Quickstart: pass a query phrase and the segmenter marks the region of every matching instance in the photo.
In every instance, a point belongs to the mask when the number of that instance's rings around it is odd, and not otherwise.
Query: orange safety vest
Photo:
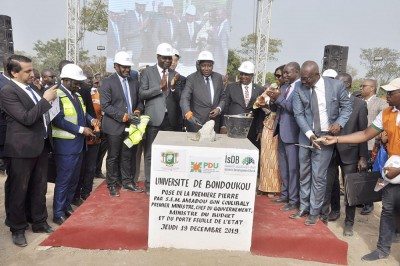
[[[396,126],[396,120],[398,113],[399,112],[392,112],[393,108],[394,107],[388,107],[382,111],[383,130],[387,132],[388,136],[387,149],[389,157],[392,155],[400,155],[400,124]]]

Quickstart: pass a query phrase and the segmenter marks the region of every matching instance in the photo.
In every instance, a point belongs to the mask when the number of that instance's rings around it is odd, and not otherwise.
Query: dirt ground
[[[4,209],[4,189],[5,175],[1,172],[0,177],[0,265],[56,265],[60,266],[69,265],[278,265],[305,265],[309,266],[318,265],[329,265],[316,262],[304,261],[292,259],[256,256],[246,252],[214,251],[202,251],[174,249],[155,249],[131,251],[121,250],[117,251],[101,250],[89,250],[61,247],[46,249],[38,246],[47,236],[43,234],[34,234],[30,229],[26,231],[28,246],[23,248],[13,245],[9,228],[4,225],[5,216]],[[389,258],[378,263],[366,263],[361,261],[361,257],[375,248],[378,237],[379,219],[382,204],[375,204],[375,211],[369,215],[365,216],[357,214],[353,237],[343,237],[344,207],[338,221],[329,223],[328,228],[339,238],[349,243],[348,260],[349,265],[385,265],[396,266],[400,265],[400,244],[396,243],[392,244],[392,252]],[[48,183],[47,204],[49,216],[48,222],[55,230],[58,226],[52,222],[52,204],[54,184]],[[95,187],[104,180],[95,178]]]

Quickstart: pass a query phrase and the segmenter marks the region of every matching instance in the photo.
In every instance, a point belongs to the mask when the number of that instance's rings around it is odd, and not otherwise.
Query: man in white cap
[[[127,50],[132,52],[132,59],[137,68],[142,56],[143,56],[143,52],[150,43],[148,43],[148,38],[151,33],[149,32],[148,28],[150,20],[148,15],[145,11],[147,2],[146,0],[135,0],[135,10],[128,11],[126,15],[124,26],[124,32],[126,40],[126,44],[124,45]]]
[[[221,114],[225,107],[225,100],[226,96],[224,90],[222,75],[213,71],[214,61],[212,53],[208,51],[202,51],[198,56],[197,65],[198,63],[198,70],[187,77],[185,87],[182,93],[180,104],[182,110],[182,114],[186,120],[185,122],[187,132],[197,132],[208,120],[215,120],[214,130],[216,133],[220,132],[220,126]]]
[[[333,69],[327,69],[323,72],[322,76],[325,77],[327,77],[332,79],[336,79],[334,78],[339,74]]]
[[[178,47],[179,49],[184,48],[196,48],[197,46],[196,40],[197,34],[198,33],[200,29],[200,25],[195,21],[196,17],[196,9],[194,5],[189,5],[186,9],[185,15],[179,26],[179,40]]]
[[[256,100],[264,91],[262,87],[253,83],[254,69],[255,68],[253,63],[249,61],[244,61],[238,69],[239,73],[239,82],[229,84],[225,90],[226,98],[225,106],[223,115],[234,115],[253,112],[254,119],[253,120],[247,137],[256,147],[260,148],[260,143],[257,136],[262,133],[262,122],[266,114],[260,108],[256,109],[253,109],[253,105]],[[226,134],[225,120],[221,123],[224,125],[221,129],[221,133]]]
[[[55,117],[52,122],[52,132],[54,147],[53,153],[56,165],[57,176],[55,182],[53,205],[53,221],[57,224],[61,225],[73,212],[71,205],[78,183],[83,155],[83,151],[86,146],[85,141],[85,137],[89,136],[93,137],[95,136],[89,126],[99,125],[98,120],[89,115],[86,111],[86,107],[82,98],[78,91],[82,82],[86,79],[81,68],[74,64],[67,64],[62,69],[60,76],[62,86],[58,87],[57,94],[60,104],[60,112]]]
[[[164,0],[163,3],[163,15],[155,20],[155,23],[153,31],[153,44],[167,43],[171,44],[173,47],[177,47],[179,40],[179,35],[178,30],[179,26],[179,22],[177,18],[174,13],[174,6],[172,0]]]
[[[100,99],[101,109],[103,113],[102,128],[107,137],[108,147],[108,155],[106,161],[106,170],[107,168],[106,179],[108,188],[111,197],[117,197],[120,195],[117,189],[118,184],[122,186],[122,190],[134,192],[142,192],[142,190],[138,187],[134,181],[135,169],[135,164],[132,164],[136,157],[137,144],[129,148],[122,142],[128,137],[130,124],[138,124],[140,121],[139,115],[143,109],[143,105],[138,97],[139,84],[137,80],[131,78],[130,74],[133,63],[130,56],[127,52],[121,51],[116,54],[114,60],[114,65],[115,73],[103,80],[100,92]]]
[[[400,93],[400,78],[396,78],[387,85],[380,87],[386,91],[386,96],[389,107],[380,112],[371,125],[365,130],[342,136],[324,136],[325,140],[322,144],[329,145],[337,143],[361,143],[374,138],[382,132],[386,131],[388,135],[387,149],[389,157],[393,155],[400,155]],[[363,261],[375,261],[389,257],[393,237],[395,232],[396,227],[400,222],[394,218],[399,215],[400,189],[400,184],[393,184],[389,183],[383,188],[382,197],[382,208],[379,232],[379,237],[376,250],[362,257]],[[397,177],[400,173],[400,167],[385,167],[386,174],[386,178],[391,179]]]
[[[179,103],[181,93],[181,89],[174,86],[179,78],[179,74],[174,70],[170,69],[173,54],[173,49],[169,43],[160,43],[157,48],[157,64],[153,66],[145,68],[141,73],[139,94],[141,100],[145,102],[145,114],[151,117],[146,129],[146,138],[144,152],[145,176],[146,180],[145,184],[146,192],[149,195],[150,189],[151,150],[152,144],[157,135],[160,130],[165,131],[181,131],[181,121]]]

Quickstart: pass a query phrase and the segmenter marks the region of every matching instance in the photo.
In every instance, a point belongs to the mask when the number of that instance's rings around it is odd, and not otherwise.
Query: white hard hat
[[[327,77],[335,79],[334,78],[339,74],[334,70],[332,69],[328,69],[324,71],[322,75],[323,77]]]
[[[174,55],[172,46],[170,44],[166,43],[162,43],[157,46],[156,54],[158,55],[165,56],[172,56]]]
[[[149,1],[145,0],[136,0],[135,3],[141,5],[147,5],[147,2]]]
[[[384,166],[385,167],[393,167],[400,168],[400,156],[396,155],[392,155],[386,162]],[[395,177],[392,179],[390,179],[386,178],[386,175],[385,170],[382,169],[382,176],[384,179],[385,180],[392,184],[400,184],[400,174]]]
[[[123,66],[132,66],[134,65],[132,61],[131,57],[128,53],[124,51],[119,51],[121,52],[116,53],[114,59],[114,63],[116,63]]]
[[[179,57],[180,57],[179,51],[177,49],[173,49],[173,54]]]
[[[212,53],[208,51],[202,51],[198,56],[198,61],[213,61],[214,63],[214,59]]]
[[[163,6],[166,7],[174,7],[173,2],[172,0],[164,0],[163,2]]]
[[[188,7],[186,9],[186,14],[193,16],[197,15],[196,14],[196,7],[193,5],[188,5]]]
[[[66,78],[79,81],[83,81],[86,80],[86,76],[83,73],[83,71],[78,65],[74,64],[68,64],[64,66],[61,71],[60,78],[62,79]]]
[[[238,69],[238,71],[249,74],[254,74],[254,71],[255,67],[253,63],[249,61],[244,61],[240,66]]]

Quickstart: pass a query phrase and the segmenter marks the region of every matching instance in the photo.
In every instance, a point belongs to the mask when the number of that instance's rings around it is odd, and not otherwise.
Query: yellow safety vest
[[[57,95],[62,104],[63,109],[64,113],[64,119],[76,125],[78,124],[78,115],[73,104],[66,94],[60,89],[57,90]],[[77,136],[74,136],[76,135],[57,127],[52,124],[52,136],[56,138],[69,139],[73,139]],[[79,93],[76,93],[83,109],[84,114],[86,117],[86,107]]]

